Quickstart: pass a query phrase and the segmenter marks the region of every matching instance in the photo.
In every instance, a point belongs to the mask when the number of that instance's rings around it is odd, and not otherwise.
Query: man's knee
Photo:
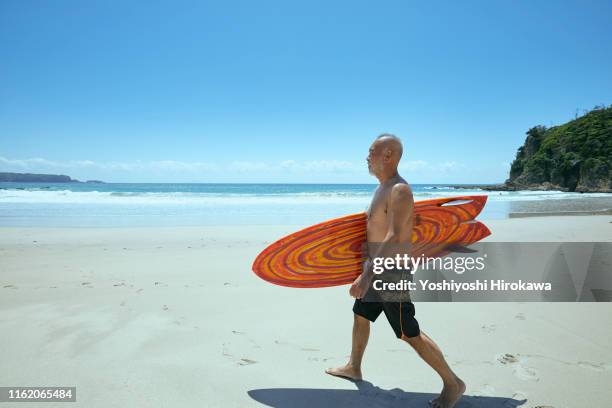
[[[414,348],[417,349],[421,348],[421,347],[423,343],[423,339],[420,333],[416,336],[410,337],[408,337],[404,334],[403,333],[400,339],[405,341],[409,344]]]
[[[354,314],[354,321],[356,324],[365,325],[369,325],[370,323],[370,321],[364,317],[355,313]]]

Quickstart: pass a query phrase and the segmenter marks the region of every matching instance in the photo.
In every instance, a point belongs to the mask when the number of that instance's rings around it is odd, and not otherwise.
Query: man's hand
[[[372,263],[370,259],[366,259],[362,266],[362,274],[357,277],[351,286],[349,290],[349,294],[353,297],[357,299],[361,299],[366,293],[369,288],[372,278]]]
[[[359,299],[363,298],[369,288],[372,278],[371,274],[364,272],[357,277],[357,278],[352,284],[350,288],[349,293],[353,298]]]

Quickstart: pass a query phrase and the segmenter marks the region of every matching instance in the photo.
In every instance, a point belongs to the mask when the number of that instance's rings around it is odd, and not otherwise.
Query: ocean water
[[[372,184],[201,184],[107,183],[103,184],[73,183],[0,183],[0,226],[116,227],[121,226],[185,226],[238,224],[261,225],[308,225],[335,217],[366,210],[376,186]],[[612,194],[585,194],[550,191],[488,192],[476,188],[456,189],[442,185],[413,184],[415,200],[478,194],[489,195],[489,200],[479,219],[507,218],[511,212],[578,211],[612,209]]]

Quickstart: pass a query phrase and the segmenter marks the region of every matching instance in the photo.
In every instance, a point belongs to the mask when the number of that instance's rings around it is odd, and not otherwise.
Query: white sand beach
[[[326,375],[323,369],[345,363],[350,350],[352,305],[347,286],[322,289],[293,289],[275,286],[257,278],[250,270],[252,260],[267,244],[296,229],[292,226],[232,226],[224,227],[84,228],[0,228],[0,386],[77,386],[77,407],[426,407],[426,401],[441,389],[440,379],[404,342],[397,340],[383,315],[374,325],[364,362],[364,382],[356,384]],[[612,398],[612,303],[417,303],[415,312],[422,329],[440,345],[450,364],[467,384],[467,392],[458,407],[605,407]],[[486,221],[493,233],[489,240],[508,241],[612,241],[612,215],[536,217]],[[63,403],[44,403],[44,407],[65,407]]]

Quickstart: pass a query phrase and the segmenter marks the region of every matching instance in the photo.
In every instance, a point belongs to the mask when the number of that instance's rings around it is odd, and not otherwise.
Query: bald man
[[[414,348],[421,358],[439,374],[443,382],[443,388],[440,395],[429,403],[435,408],[452,408],[465,391],[465,384],[449,367],[437,345],[420,328],[415,316],[415,309],[413,303],[409,301],[400,302],[368,301],[362,300],[370,287],[373,277],[372,259],[382,256],[388,257],[409,250],[412,236],[414,203],[410,186],[398,173],[398,165],[402,155],[402,143],[396,136],[389,134],[382,134],[372,143],[367,160],[369,172],[380,181],[367,213],[367,227],[368,259],[364,264],[363,272],[350,287],[349,293],[356,299],[353,308],[354,318],[351,355],[348,363],[340,367],[327,369],[326,373],[351,380],[358,381],[362,379],[361,362],[369,337],[370,325],[383,311],[396,336]]]

